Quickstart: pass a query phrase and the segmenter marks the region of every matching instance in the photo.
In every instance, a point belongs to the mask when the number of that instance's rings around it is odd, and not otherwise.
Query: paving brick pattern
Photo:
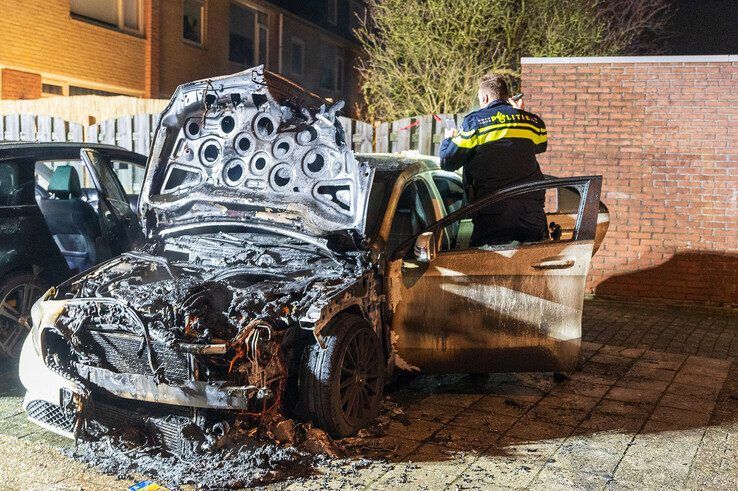
[[[586,303],[585,314],[583,320],[583,339],[591,342],[611,345],[644,348],[656,351],[725,359],[729,357],[738,358],[738,334],[735,316],[726,315],[724,310],[691,306],[659,306],[640,303],[612,302],[601,300],[591,300]]]
[[[582,370],[560,377],[544,374],[521,374],[420,376],[392,391],[389,397],[405,409],[403,417],[394,419],[383,436],[348,440],[367,460],[350,459],[343,465],[320,469],[313,477],[272,485],[276,489],[501,489],[512,488],[551,489],[735,489],[738,482],[738,324],[737,312],[685,307],[668,307],[597,300],[585,302]],[[0,453],[19,456],[0,460],[0,480],[9,479],[19,487],[55,484],[61,489],[110,485],[112,479],[66,461],[52,448],[65,443],[24,422],[16,393],[6,393],[0,400]],[[43,461],[27,459],[34,451],[54,457]]]
[[[362,470],[332,470],[306,481],[292,484],[289,489],[362,487],[372,489],[503,489],[510,488],[553,489],[694,489],[738,487],[738,329],[738,312],[698,307],[668,306],[598,300],[585,301],[582,369],[557,380],[549,374],[499,374],[488,376],[421,376],[390,395],[406,409],[407,424],[393,423],[386,436],[361,442],[367,456],[391,456]]]

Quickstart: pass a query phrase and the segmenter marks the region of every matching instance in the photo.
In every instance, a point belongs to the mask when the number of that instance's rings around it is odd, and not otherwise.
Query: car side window
[[[508,249],[517,245],[572,240],[578,219],[581,199],[577,190],[573,188],[551,188],[544,190],[518,194],[509,198],[493,203],[474,213],[465,214],[445,229],[454,231],[449,248],[444,246],[444,250],[462,250],[472,248],[481,248]]]
[[[34,184],[28,163],[21,160],[15,161],[8,161],[0,162],[0,207],[5,206],[13,206],[34,205]]]
[[[126,194],[129,195],[139,195],[143,183],[145,170],[144,166],[138,164],[117,159],[111,160],[111,165]]]
[[[447,214],[454,212],[461,208],[463,206],[464,192],[461,180],[439,175],[433,175],[433,181],[441,196]]]
[[[120,183],[111,168],[108,161],[104,157],[95,151],[87,153],[91,157],[91,162],[101,182],[100,182],[108,200],[112,206],[121,217],[130,215],[131,211],[128,199]]]
[[[444,216],[459,210],[464,205],[464,191],[461,179],[437,174],[433,176],[433,181],[441,197],[445,213]],[[448,250],[455,243],[459,227],[458,221],[445,228],[445,235],[441,245],[441,250]]]
[[[37,200],[51,197],[48,189],[55,170],[67,166],[71,167],[75,170],[80,183],[81,198],[86,201],[93,203],[97,201],[97,194],[92,177],[87,168],[81,160],[50,160],[48,161],[37,161],[34,168],[35,176],[35,192]]]
[[[431,194],[423,180],[417,180],[408,184],[401,194],[393,218],[387,242],[387,251],[391,255],[399,245],[421,231],[435,221],[435,217],[433,213]]]
[[[560,241],[565,241],[572,240],[581,206],[581,195],[577,189],[562,187],[547,190],[545,208],[548,229],[551,240]]]
[[[18,171],[16,164],[12,163],[0,163],[0,206],[6,206],[12,203],[12,197],[18,185]]]

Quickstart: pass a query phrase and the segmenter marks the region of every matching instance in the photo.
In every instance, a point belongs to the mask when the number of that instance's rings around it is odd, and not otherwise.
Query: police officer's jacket
[[[460,131],[456,136],[442,140],[440,148],[441,167],[445,170],[452,171],[464,167],[464,178],[469,200],[477,199],[509,185],[544,179],[535,155],[546,150],[547,136],[545,124],[539,116],[514,107],[505,100],[495,100],[487,106],[469,114],[464,118]]]

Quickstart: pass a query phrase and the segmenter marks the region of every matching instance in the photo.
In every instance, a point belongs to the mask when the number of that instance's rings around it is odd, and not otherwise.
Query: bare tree
[[[665,0],[368,0],[370,14],[356,33],[365,51],[359,66],[368,117],[388,120],[420,114],[457,112],[467,110],[473,105],[476,81],[485,73],[493,71],[515,77],[519,74],[519,60],[521,56],[565,56],[610,55],[644,51],[649,47],[646,43],[659,35],[667,18],[668,10]]]

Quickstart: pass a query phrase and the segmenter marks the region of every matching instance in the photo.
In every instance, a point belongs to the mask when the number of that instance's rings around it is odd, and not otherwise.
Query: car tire
[[[303,410],[314,425],[323,429],[333,438],[342,438],[353,434],[370,423],[378,415],[383,393],[385,377],[385,362],[380,342],[370,323],[357,315],[343,315],[335,319],[325,335],[325,349],[316,343],[307,347],[300,377],[300,398],[303,402]]]
[[[20,324],[19,319],[24,316],[30,321],[30,311],[33,304],[48,289],[48,285],[42,279],[30,274],[21,273],[6,277],[0,283],[0,357],[7,358],[17,358],[28,331],[28,329]]]

